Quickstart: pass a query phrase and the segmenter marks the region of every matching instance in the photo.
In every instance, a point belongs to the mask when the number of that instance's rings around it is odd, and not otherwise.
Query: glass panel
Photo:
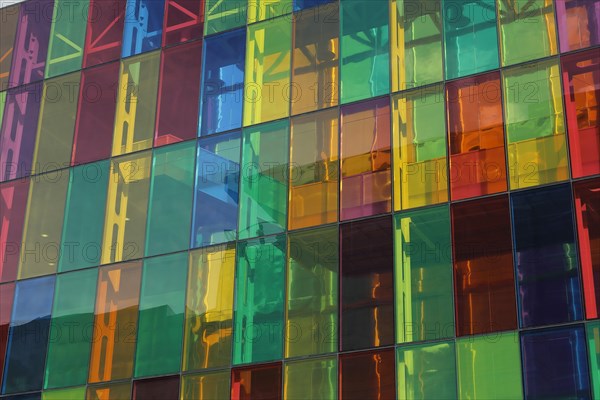
[[[282,235],[268,237],[239,243],[237,251],[237,265],[235,289],[236,293],[234,329],[234,341],[233,364],[250,363],[278,359],[282,358],[283,340],[285,273],[285,259],[286,237]]]
[[[36,392],[32,393],[29,393],[20,395],[16,395],[8,396],[3,397],[3,400],[41,400],[41,398],[42,392]]]
[[[87,18],[89,1],[85,0],[54,0],[54,4],[53,21],[50,33],[47,64],[45,74],[46,78],[60,75],[81,69],[82,64],[84,43],[86,35]]]
[[[396,390],[395,373],[395,355],[394,349],[388,349],[375,352],[370,352],[356,353],[340,355],[339,360],[339,378],[340,398],[346,400],[383,399],[394,399]]]
[[[61,77],[44,81],[43,93],[39,115],[39,120],[37,130],[32,169],[33,175],[67,167],[70,165],[78,100],[80,79],[80,71]]]
[[[49,343],[45,374],[44,388],[56,388],[86,384],[87,380],[92,338],[94,333],[94,308],[98,273],[97,269],[87,269],[87,270],[58,275],[55,290],[50,335],[52,339]],[[84,398],[83,393],[78,399]]]
[[[391,154],[390,115],[389,98],[380,99],[343,107],[341,113],[341,160],[342,182],[340,190],[340,219],[344,220],[384,213],[391,211]]]
[[[440,203],[448,201],[448,176],[444,102],[443,85],[437,85],[426,89],[403,93],[392,98],[392,111],[394,158],[394,210],[405,209]]]
[[[452,0],[442,0],[444,9],[444,30],[446,79],[452,79],[494,69],[499,67],[496,9],[495,0],[463,0],[459,2]]]
[[[250,128],[243,129],[241,187],[240,191],[239,238],[243,239],[272,234],[281,232],[285,230],[287,218],[288,176],[288,156],[289,124],[288,119]]]
[[[591,381],[592,381],[592,394],[594,399],[600,398],[600,321],[597,321],[586,324],[586,328],[590,365],[589,365]]]
[[[101,249],[109,175],[110,160],[105,160],[99,162],[76,167],[70,170],[70,181],[66,199],[64,224],[62,233],[61,252],[58,270],[60,272],[95,266],[100,263]]]
[[[117,95],[119,71],[119,63],[115,62],[94,68],[82,70],[81,85],[73,147],[72,164],[75,165],[110,158],[116,109],[115,100]]]
[[[225,399],[229,398],[231,392],[230,387],[230,378],[231,374],[229,370],[224,371],[210,372],[200,374],[188,375],[182,375],[182,385],[180,397],[180,400],[197,399]]]
[[[292,91],[290,95],[291,99],[292,115],[295,115],[337,105],[338,101],[339,67],[339,5],[335,3],[314,8],[294,15],[294,27],[292,69]]]
[[[248,6],[247,10],[248,18],[248,24],[274,18],[278,16],[291,13],[293,11],[292,4],[292,0],[248,0]]]
[[[511,189],[534,186],[564,180],[569,177],[565,129],[558,59],[530,64],[503,71],[505,121],[508,149],[509,171],[511,176],[510,183]]]
[[[441,0],[391,0],[390,26],[391,30],[390,35],[392,80],[392,92],[408,89],[442,81],[443,77],[443,62],[441,14]]]
[[[38,121],[38,117],[42,95],[42,82],[9,90],[6,95],[6,100],[0,133],[0,181],[10,180],[30,175]]]
[[[103,240],[101,262],[104,264],[138,258],[144,254],[144,248],[149,185],[151,164],[151,151],[147,151],[111,160],[110,177],[107,196]]]
[[[405,399],[456,399],[456,389],[455,345],[452,341],[428,344],[416,345],[397,348],[398,398]]]
[[[291,18],[287,17],[282,17],[248,26],[245,71],[244,108],[243,125],[247,126],[287,117],[289,113],[290,93],[290,65],[292,30]]]
[[[26,178],[0,184],[0,209],[2,212],[0,231],[2,234],[2,240],[0,240],[0,282],[6,282],[16,280],[20,257],[26,209],[29,190],[29,179]]]
[[[458,385],[458,399],[522,399],[521,360],[517,332],[503,332],[492,335],[488,335],[458,339],[456,343],[457,353]]]
[[[454,320],[452,274],[452,253],[449,206],[440,206],[432,208],[395,215],[395,283],[396,305],[396,339],[398,343],[454,337]]]
[[[200,95],[200,76],[202,57],[202,41],[190,43],[166,49],[161,54],[160,78],[158,91],[157,118],[155,130],[155,147],[196,138],[197,132],[199,99]]]
[[[121,56],[123,58],[151,51],[161,47],[163,21],[163,17],[165,9],[165,0],[127,0],[125,15]]]
[[[119,92],[117,98],[117,107],[112,151],[112,155],[115,156],[146,149],[152,147],[152,140],[154,129],[154,118],[156,109],[158,80],[160,57],[159,51],[123,60],[121,64],[121,73],[119,85]]]
[[[89,383],[104,382],[112,380],[127,379],[132,376],[138,316],[138,311],[141,269],[141,261],[137,261],[99,268],[99,273],[93,334],[92,349],[90,364]],[[109,398],[99,396],[100,399]],[[111,396],[111,400],[115,397]]]
[[[183,351],[183,371],[219,367],[225,367],[231,364],[232,335],[233,323],[234,278],[235,260],[235,244],[230,244],[197,250],[190,253],[190,265],[186,306],[185,339]],[[206,383],[204,378],[200,378],[191,391],[201,390],[206,384],[209,392],[215,391],[221,394],[221,385],[214,382],[213,378],[220,382],[222,378],[210,377]],[[230,386],[227,382],[227,392]]]
[[[294,11],[320,6],[320,5],[335,1],[336,0],[294,0]]]
[[[2,380],[4,369],[5,358],[7,350],[8,337],[13,305],[15,287],[14,283],[0,285],[0,383]]]
[[[394,343],[394,304],[393,259],[393,241],[392,218],[387,216],[340,225],[341,281],[341,316],[341,334],[340,338],[342,351],[390,345]]]
[[[598,149],[600,145],[600,71],[600,52],[592,50],[567,56],[561,57],[566,119],[567,117],[571,165],[573,178],[577,178],[596,174],[600,174],[600,153]],[[600,10],[600,1],[597,6]]]
[[[163,46],[165,46],[201,38],[203,33],[205,0],[166,0],[163,34]]]
[[[338,195],[339,173],[338,144],[339,129],[338,122],[338,108],[292,118],[291,125],[290,165],[289,229],[296,229],[336,222],[338,217]]]
[[[119,59],[121,52],[121,47],[126,10],[126,1],[122,0],[90,0],[88,14],[88,23],[85,46],[83,66],[88,67],[109,62]]]
[[[3,394],[40,390],[42,386],[47,347],[55,280],[53,276],[36,279],[21,281],[16,284],[12,316],[10,324],[4,371],[4,379],[2,389]]]
[[[81,400],[85,399],[86,393],[86,389],[85,385],[80,387],[58,390],[44,391],[42,394],[42,400]]]
[[[19,279],[51,274],[56,272],[58,260],[60,255],[60,247],[64,212],[66,196],[69,183],[69,170],[63,170],[56,173],[50,173],[38,176],[31,180],[27,212],[25,219],[19,271]]]
[[[0,92],[0,127],[1,127],[3,119],[5,105],[6,103],[6,96],[7,92],[5,90],[4,92]],[[2,17],[1,13],[0,15],[0,19]]]
[[[138,381],[135,381],[133,385],[133,400],[148,400],[171,399],[177,399],[179,396],[179,387],[180,379],[179,375],[164,378],[164,377]]]
[[[341,0],[340,4],[341,8],[341,100],[342,104],[373,97],[388,93],[390,89],[389,30],[389,23],[388,19],[389,7],[387,0],[371,0],[367,2],[362,0]]]
[[[502,97],[499,73],[495,72],[446,84],[447,113],[450,154],[450,180],[452,200],[457,200],[505,191],[507,190],[505,149],[502,110]]]
[[[521,334],[521,346],[523,354],[523,369],[524,393],[527,398],[590,398],[590,388],[588,366],[586,354],[586,344],[584,327],[580,325],[572,327],[534,331],[526,331]]]
[[[202,136],[234,129],[240,128],[242,124],[242,108],[244,92],[244,76],[246,44],[246,29],[240,29],[207,38],[205,42],[201,105],[200,135]]]
[[[233,132],[215,137],[202,139],[199,142],[197,160],[194,212],[191,243],[192,247],[199,247],[232,241],[236,239],[238,212],[240,167],[240,132]]]
[[[183,338],[184,306],[187,274],[188,252],[183,252],[144,260],[140,300],[139,305],[140,310],[135,363],[135,377],[161,375],[179,371],[181,362],[181,345]],[[162,398],[175,398],[176,396],[166,396]]]
[[[240,368],[234,368],[231,373],[232,377],[230,400],[236,400],[250,399],[257,400],[281,400],[281,378],[282,370],[280,363]]]
[[[338,378],[337,357],[329,357],[327,358],[310,359],[305,361],[298,361],[286,363],[284,369],[284,398],[288,400],[301,399],[320,399],[337,400],[338,396]]]
[[[511,196],[513,220],[515,254],[521,327],[529,327],[562,323],[582,319],[583,315],[581,300],[577,253],[574,234],[570,186],[566,184],[532,191],[515,193]]]
[[[0,25],[0,35],[3,39],[0,43],[0,90],[5,90],[13,85],[9,83],[9,77],[14,48],[14,44],[17,31],[17,27],[19,20],[19,4],[14,4],[16,5],[0,8],[0,20],[3,22]]]
[[[86,400],[131,400],[131,383],[120,383],[116,384],[109,384],[88,386],[86,396]]]
[[[285,357],[292,357],[336,352],[338,348],[338,294],[339,234],[336,226],[289,234],[288,245],[286,315]]]
[[[563,0],[555,2],[561,52],[564,52],[589,47],[600,44],[600,17],[599,13],[600,7],[600,0]]]
[[[194,175],[196,146],[195,140],[183,143],[155,149],[153,156],[147,219],[147,231],[145,251],[146,256],[169,253],[189,248],[190,222],[192,210]]]
[[[205,27],[205,35],[208,35],[227,30],[245,25],[246,21],[247,7],[247,2],[244,0],[206,0]]]
[[[454,274],[456,318],[456,331],[459,336],[516,329],[517,321],[509,204],[507,195],[474,201],[453,204],[451,208],[452,216],[452,231],[454,251]]]

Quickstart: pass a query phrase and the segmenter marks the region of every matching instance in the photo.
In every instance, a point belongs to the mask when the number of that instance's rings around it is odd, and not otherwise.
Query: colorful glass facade
[[[26,0],[0,9],[0,400],[241,399],[600,399],[600,0]]]

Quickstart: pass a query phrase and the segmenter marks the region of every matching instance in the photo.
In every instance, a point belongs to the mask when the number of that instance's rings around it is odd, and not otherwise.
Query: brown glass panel
[[[179,383],[180,379],[178,375],[173,376],[162,378],[158,378],[134,381],[133,392],[133,400],[176,400],[179,395]],[[160,360],[156,360],[157,363]]]
[[[281,376],[282,370],[280,363],[276,363],[242,368],[235,368],[232,370],[231,387],[231,400],[278,400],[282,398]]]
[[[339,363],[340,385],[340,389],[339,400],[362,400],[369,399],[390,400],[395,399],[395,356],[393,348],[379,351],[340,355]]]

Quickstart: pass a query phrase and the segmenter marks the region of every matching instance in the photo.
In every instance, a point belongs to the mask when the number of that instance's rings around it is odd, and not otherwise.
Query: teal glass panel
[[[139,308],[138,332],[135,365],[135,377],[174,373],[179,372],[181,361],[181,348],[183,337],[184,310],[188,257],[187,252],[169,255],[144,260]]]
[[[600,321],[595,321],[587,324],[586,327],[586,333],[588,345],[589,363],[590,376],[592,384],[592,393],[594,399],[600,399]]]
[[[341,0],[341,77],[341,104],[378,96],[389,92],[390,88],[389,29],[389,9],[388,0]]]
[[[280,359],[283,352],[284,292],[285,257],[286,239],[283,235],[257,239],[239,243],[237,251],[237,268],[235,278],[234,333],[234,341],[233,364],[252,363]]]
[[[338,400],[338,370],[336,357],[329,357],[290,362],[286,363],[284,367],[284,396],[285,400],[316,399]]]
[[[195,160],[195,140],[174,145],[154,149],[149,199],[146,244],[145,248],[146,256],[169,253],[188,248],[193,197],[193,192]]]
[[[206,0],[205,7],[205,24],[204,29],[205,35],[209,35],[245,25],[246,21],[247,0]]]
[[[87,381],[93,331],[94,310],[98,269],[87,269],[58,275],[56,282],[47,359],[45,370],[45,389],[66,387],[78,385],[85,385]]]
[[[243,239],[272,234],[279,233],[285,230],[287,218],[288,159],[289,125],[287,120],[275,122],[243,129],[241,176],[241,186],[239,206],[239,239]]]
[[[495,0],[443,0],[445,52],[445,63],[446,79],[452,79],[498,68],[499,64],[497,25]]]

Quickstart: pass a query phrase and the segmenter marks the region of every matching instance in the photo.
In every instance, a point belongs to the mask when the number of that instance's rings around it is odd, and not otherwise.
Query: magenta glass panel
[[[600,0],[555,0],[555,6],[557,17],[559,36],[560,50],[563,52],[589,47],[600,44]]]
[[[179,382],[180,380],[178,375],[173,376],[162,378],[158,378],[134,381],[133,392],[133,400],[175,400],[179,398]]]
[[[72,161],[73,165],[101,160],[109,157],[111,153],[116,107],[116,96],[118,87],[119,71],[119,61],[82,71],[80,92],[73,148]]]
[[[0,185],[0,239],[0,282],[12,281],[16,279],[23,231],[25,213],[29,189],[29,178],[4,183]]]
[[[42,91],[42,81],[27,86],[11,89],[7,92],[5,108],[0,135],[0,182],[30,175],[37,128]]]
[[[116,60],[120,57],[126,6],[126,0],[90,0],[88,16],[88,23],[85,44],[83,66],[88,67]]]
[[[166,0],[163,34],[163,46],[184,42],[202,37],[203,31],[204,14],[205,0]]]

